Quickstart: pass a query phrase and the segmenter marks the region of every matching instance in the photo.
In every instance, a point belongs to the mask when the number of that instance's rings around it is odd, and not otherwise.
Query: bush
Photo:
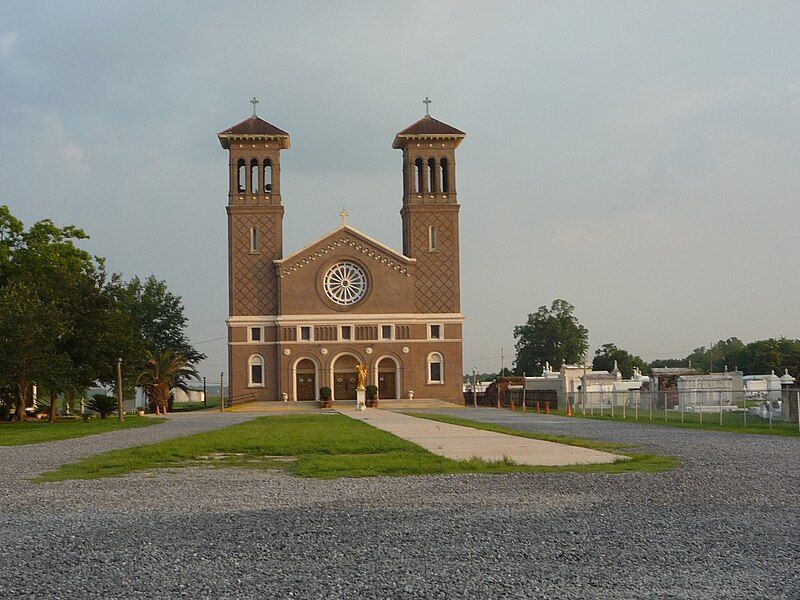
[[[332,391],[330,387],[321,387],[320,390],[320,396],[322,400],[326,400],[326,401],[330,399],[332,395]]]
[[[108,415],[117,410],[118,406],[117,399],[111,396],[108,396],[104,394],[92,394],[93,399],[88,403],[87,408],[95,412],[99,413],[101,418],[105,419]]]
[[[370,398],[370,399],[374,399],[376,398],[378,394],[378,390],[377,386],[373,385],[368,385],[365,389],[366,396]]]
[[[0,421],[5,421],[10,420],[11,416],[11,408],[9,404],[4,401],[0,401]]]

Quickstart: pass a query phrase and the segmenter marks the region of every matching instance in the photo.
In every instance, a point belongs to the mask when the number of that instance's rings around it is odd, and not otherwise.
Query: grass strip
[[[340,415],[291,415],[263,417],[220,429],[148,445],[106,452],[40,475],[34,481],[47,482],[75,479],[93,479],[155,469],[205,465],[213,467],[238,467],[262,469],[281,469],[299,476],[327,479],[345,477],[396,476],[472,473],[498,474],[507,473],[583,472],[617,473],[642,470],[651,472],[665,470],[676,466],[677,462],[667,457],[630,454],[631,459],[608,464],[559,467],[540,467],[515,464],[507,460],[492,462],[477,459],[457,461],[435,455],[412,443],[359,421]]]
[[[0,446],[11,446],[33,444],[76,438],[123,429],[146,427],[161,423],[165,419],[126,415],[124,423],[119,423],[115,415],[105,419],[96,418],[85,421],[78,419],[60,419],[53,423],[45,421],[28,421],[0,423]]]
[[[214,409],[219,410],[220,398],[217,394],[217,396],[208,395],[207,403],[203,403],[202,401],[198,402],[174,403],[170,412],[176,412],[180,413],[185,412],[192,412],[202,410]]]
[[[768,425],[770,420],[747,414],[747,424],[745,428],[742,413],[723,413],[722,426],[719,422],[719,413],[705,412],[701,423],[699,414],[695,412],[684,412],[683,423],[679,411],[667,410],[667,420],[665,420],[663,409],[653,410],[652,421],[648,410],[640,410],[636,420],[634,411],[628,408],[624,419],[621,408],[617,408],[613,417],[610,414],[610,408],[606,407],[602,416],[596,407],[594,416],[588,412],[584,415],[580,406],[574,412],[574,417],[590,419],[663,426],[702,430],[759,435],[767,435],[796,437],[800,436],[797,423],[791,423],[786,421],[774,420],[772,428]],[[565,417],[564,409],[551,413]]]

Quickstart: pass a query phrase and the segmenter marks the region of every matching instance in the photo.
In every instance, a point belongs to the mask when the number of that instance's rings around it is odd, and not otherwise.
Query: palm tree
[[[185,358],[182,354],[175,354],[169,350],[165,350],[156,356],[149,352],[145,370],[141,372],[137,378],[137,384],[143,387],[146,397],[156,408],[156,415],[163,411],[166,415],[169,396],[172,388],[178,388],[184,391],[189,391],[185,382],[190,379],[198,380],[199,376],[196,370]]]

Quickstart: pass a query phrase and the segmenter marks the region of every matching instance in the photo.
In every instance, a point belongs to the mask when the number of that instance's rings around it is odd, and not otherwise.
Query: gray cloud
[[[226,159],[215,138],[216,132],[248,116],[251,95],[261,98],[260,114],[291,133],[293,145],[282,164],[287,253],[335,226],[342,206],[348,207],[353,225],[396,248],[400,247],[400,154],[388,148],[395,132],[421,116],[424,95],[433,98],[432,114],[469,132],[458,158],[459,195],[462,206],[462,269],[466,367],[497,368],[500,345],[511,355],[513,325],[557,296],[571,301],[596,346],[611,340],[647,357],[685,354],[693,347],[721,337],[800,336],[798,257],[800,125],[795,57],[800,49],[794,26],[800,11],[794,4],[732,6],[728,4],[467,2],[343,4],[227,3],[207,6],[154,3],[3,3],[0,14],[0,140],[0,199],[28,222],[45,217],[81,225],[92,235],[91,251],[107,257],[111,269],[163,277],[186,301],[195,342],[223,336],[226,311]],[[226,369],[224,341],[204,343],[208,373]]]

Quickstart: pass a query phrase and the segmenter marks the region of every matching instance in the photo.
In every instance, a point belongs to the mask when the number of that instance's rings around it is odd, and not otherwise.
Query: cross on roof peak
[[[338,214],[341,218],[341,224],[343,225],[347,225],[347,219],[349,215],[348,211],[346,209],[342,209],[342,211]]]
[[[423,101],[424,105],[425,103],[426,116],[430,116],[429,111],[429,106],[432,102],[427,95]]]
[[[253,117],[256,117],[256,106],[259,102],[259,101],[255,96],[251,99],[250,103],[253,104]]]

